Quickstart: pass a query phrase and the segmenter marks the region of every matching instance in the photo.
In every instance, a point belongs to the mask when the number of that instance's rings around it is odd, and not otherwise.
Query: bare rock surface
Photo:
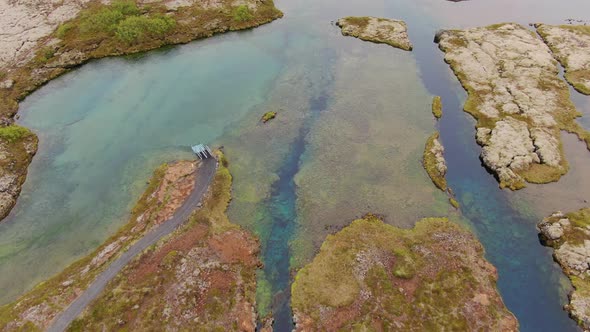
[[[369,17],[346,17],[338,20],[337,24],[342,30],[343,35],[356,37],[362,40],[388,44],[388,45],[408,51],[412,51],[412,46],[407,33],[407,26],[405,22],[397,20],[383,18]]]
[[[484,165],[496,175],[502,187],[517,189],[524,187],[526,182],[543,183],[555,181],[567,172],[567,164],[562,155],[560,129],[576,133],[583,140],[588,134],[573,121],[579,115],[569,97],[568,87],[559,77],[558,65],[548,47],[531,31],[517,24],[509,23],[464,30],[450,30],[439,32],[436,37],[440,49],[445,52],[445,58],[469,94],[464,109],[478,119],[476,141],[483,147],[481,156]]]
[[[564,25],[556,26],[540,24],[535,25],[539,34],[550,48],[558,61],[565,67],[566,72],[565,77],[568,82],[578,91],[585,94],[590,94],[590,27],[583,25]]]
[[[58,25],[70,19],[74,18],[83,7],[88,0],[55,0],[51,1],[35,0],[0,0],[0,68],[11,66],[18,66],[22,65],[33,58],[35,49],[37,45],[38,40],[49,35],[56,29]]]
[[[565,308],[584,330],[590,330],[590,208],[586,208],[575,212],[564,214],[561,212],[556,212],[551,215],[538,224],[539,236],[543,244],[554,248],[553,256],[555,260],[562,268],[564,272],[569,278],[574,286],[574,290],[569,296],[570,303]]]

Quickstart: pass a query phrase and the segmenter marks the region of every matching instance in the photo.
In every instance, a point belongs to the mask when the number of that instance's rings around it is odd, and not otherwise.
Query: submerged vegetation
[[[385,224],[374,215],[368,215],[326,239],[316,257],[297,273],[292,288],[292,305],[295,315],[298,331],[321,330],[473,330],[485,329],[508,331],[516,331],[518,327],[517,321],[504,305],[496,289],[496,273],[494,267],[483,259],[483,248],[470,232],[448,220],[439,218],[422,219],[413,229],[405,230]]]
[[[263,123],[265,123],[275,118],[277,114],[277,112],[275,111],[269,111],[264,114],[261,119]]]

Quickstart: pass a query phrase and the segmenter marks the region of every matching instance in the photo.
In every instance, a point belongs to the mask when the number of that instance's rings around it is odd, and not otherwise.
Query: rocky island
[[[590,146],[590,135],[574,121],[579,115],[570,99],[568,87],[559,77],[559,69],[549,48],[532,32],[517,24],[508,23],[464,30],[446,30],[438,33],[435,40],[445,54],[445,58],[469,95],[463,109],[477,119],[477,141],[482,147],[481,159],[486,167],[497,176],[501,186],[515,190],[526,186],[526,182],[545,183],[558,180],[569,168],[563,155],[560,131],[565,130],[576,134]]]
[[[195,0],[150,1],[118,0],[107,2],[96,0],[75,1],[69,0],[54,2],[25,1],[0,3],[0,30],[6,33],[0,42],[0,148],[4,157],[0,163],[0,182],[7,185],[0,187],[0,218],[5,217],[16,202],[30,162],[36,151],[37,139],[31,131],[8,139],[4,132],[19,132],[19,127],[13,125],[19,102],[48,81],[92,59],[140,52],[154,49],[167,45],[183,43],[227,31],[251,28],[274,20],[282,16],[282,12],[276,9],[272,0],[221,0],[217,1]]]
[[[444,148],[439,140],[439,133],[436,132],[428,138],[423,155],[423,166],[436,187],[443,191],[447,191],[447,184],[445,176],[447,171],[446,162],[444,158]]]
[[[590,27],[583,25],[564,25],[556,26],[541,24],[534,24],[539,34],[550,48],[556,58],[562,65],[565,69],[565,78],[575,89],[581,93],[590,95]]]
[[[407,27],[406,23],[402,21],[383,18],[369,17],[346,17],[338,20],[336,24],[341,28],[343,35],[356,37],[362,40],[385,44],[408,51],[412,51],[412,46],[407,33]]]
[[[255,325],[255,271],[261,266],[258,258],[259,244],[255,237],[228,221],[225,212],[230,199],[231,177],[222,154],[217,154],[220,162],[207,194],[186,224],[138,256],[112,280],[101,294],[68,329],[73,331],[82,330],[144,329],[165,325],[185,329],[207,329],[216,326],[253,332]],[[133,210],[129,222],[90,255],[74,263],[58,275],[40,284],[16,301],[0,307],[0,331],[45,330],[60,313],[85,291],[95,278],[129,247],[157,226],[169,219],[188,197],[195,187],[195,175],[201,167],[197,161],[181,161],[161,166],[156,170],[147,189]]]
[[[569,296],[569,303],[565,308],[584,330],[590,330],[590,208],[586,208],[578,211],[566,214],[560,212],[556,212],[539,223],[538,228],[540,233],[539,238],[544,245],[554,248],[553,256],[555,260],[561,267],[572,283],[574,290]]]
[[[496,269],[484,259],[482,246],[471,233],[446,219],[436,218],[425,219],[417,223],[414,229],[404,230],[385,224],[376,216],[368,215],[333,235],[329,236],[312,262],[299,271],[292,286],[292,303],[297,331],[326,330],[471,330],[518,331],[518,324],[511,312],[507,310],[496,289]]]

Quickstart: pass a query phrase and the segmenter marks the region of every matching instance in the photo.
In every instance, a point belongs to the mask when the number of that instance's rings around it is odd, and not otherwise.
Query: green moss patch
[[[261,119],[263,123],[265,123],[273,119],[277,116],[277,112],[275,111],[269,111],[264,114]]]
[[[393,328],[401,330],[474,330],[489,328],[493,330],[517,331],[516,320],[503,304],[495,288],[496,277],[490,264],[484,261],[482,247],[468,231],[445,219],[431,218],[422,220],[412,229],[406,230],[387,225],[375,216],[368,215],[326,239],[314,260],[298,272],[292,287],[292,307],[298,320],[297,330],[354,330],[362,326],[378,330],[388,330]]]
[[[432,112],[435,117],[435,118],[440,119],[442,116],[442,106],[441,97],[439,96],[435,96],[434,98],[433,96],[432,107]]]

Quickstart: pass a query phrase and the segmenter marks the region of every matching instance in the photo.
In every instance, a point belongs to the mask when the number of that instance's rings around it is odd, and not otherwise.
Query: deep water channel
[[[234,199],[228,211],[231,219],[260,236],[264,268],[260,275],[259,306],[272,313],[276,331],[291,331],[292,321],[289,296],[293,270],[310,261],[325,237],[367,212],[384,214],[388,223],[407,228],[422,217],[445,216],[461,218],[434,187],[419,164],[425,140],[436,129],[440,130],[449,168],[448,180],[460,203],[462,220],[473,229],[486,249],[486,257],[498,268],[498,288],[508,308],[517,316],[522,331],[569,331],[577,328],[562,309],[568,288],[548,249],[539,245],[535,225],[547,210],[535,195],[545,190],[538,186],[515,194],[499,189],[496,180],[481,167],[473,120],[461,109],[466,96],[433,41],[436,30],[510,21],[560,23],[566,18],[590,12],[590,5],[578,0],[554,2],[525,0],[516,5],[507,0],[452,3],[440,0],[372,0],[361,2],[326,0],[279,0],[276,5],[285,12],[285,18],[250,31],[232,33],[132,58],[103,59],[89,64],[48,84],[21,103],[20,123],[38,133],[41,143],[18,203],[7,220],[0,224],[0,303],[5,303],[94,249],[127,220],[128,213],[155,167],[165,161],[192,157],[187,146],[200,142],[225,146],[234,180]],[[411,53],[343,37],[331,21],[347,15],[369,15],[405,19],[415,49]],[[436,125],[430,113],[431,95],[442,95],[445,116]],[[279,117],[266,125],[259,124],[259,117],[267,110],[279,110]],[[554,197],[549,208],[558,209],[566,205],[565,198]],[[578,105],[590,105],[587,98],[574,96]],[[573,147],[573,153],[589,153]],[[573,166],[572,175],[583,171]],[[590,124],[585,116],[580,123]]]

